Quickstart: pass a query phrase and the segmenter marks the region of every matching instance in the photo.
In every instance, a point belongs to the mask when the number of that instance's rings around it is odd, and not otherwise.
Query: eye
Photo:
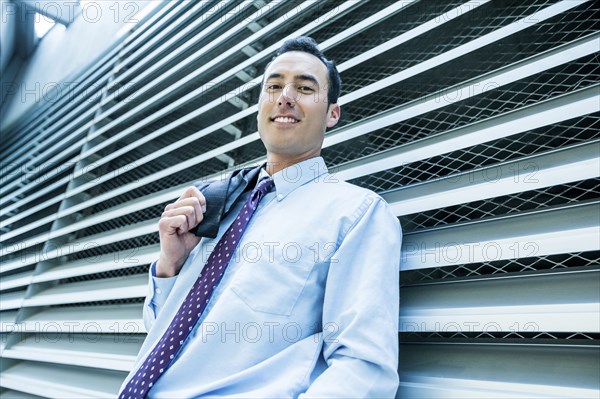
[[[306,86],[307,85],[303,86],[299,86],[297,90],[303,93],[310,93],[314,92],[314,89],[310,86]]]
[[[267,91],[271,91],[280,90],[282,86],[276,83],[265,84],[265,88]]]

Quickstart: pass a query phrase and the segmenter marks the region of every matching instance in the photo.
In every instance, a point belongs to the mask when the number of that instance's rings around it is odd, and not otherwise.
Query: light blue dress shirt
[[[401,234],[399,223],[386,202],[375,193],[336,179],[335,174],[329,174],[322,158],[318,156],[274,173],[275,188],[262,199],[239,244],[233,259],[200,319],[171,365],[149,391],[151,398],[393,398],[398,385],[398,353],[399,273]],[[157,278],[150,272],[149,292],[144,307],[144,321],[149,332],[136,362],[134,372],[167,328],[219,239],[242,207],[244,201],[239,201],[221,224],[217,239],[203,238],[187,259],[178,276],[171,278]],[[229,199],[226,209],[232,206]]]

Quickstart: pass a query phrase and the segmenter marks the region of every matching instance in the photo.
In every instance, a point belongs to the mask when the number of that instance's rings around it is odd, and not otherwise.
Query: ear
[[[335,126],[338,122],[341,116],[341,109],[339,105],[340,104],[334,103],[336,104],[331,104],[329,107],[328,114],[327,127],[330,128]]]

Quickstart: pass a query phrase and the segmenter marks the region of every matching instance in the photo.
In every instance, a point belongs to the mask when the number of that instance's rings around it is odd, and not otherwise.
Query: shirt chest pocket
[[[261,256],[257,259],[248,256],[243,264],[236,273],[231,285],[232,291],[250,308],[255,311],[287,316],[290,316],[295,305],[303,291],[314,264],[314,260],[310,253],[308,248],[298,246],[294,256],[290,256],[293,251],[271,254],[271,256]]]

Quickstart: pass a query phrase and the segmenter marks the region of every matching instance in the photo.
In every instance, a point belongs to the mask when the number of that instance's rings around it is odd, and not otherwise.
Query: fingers
[[[204,213],[206,210],[206,200],[203,194],[199,191],[197,187],[193,186],[190,186],[185,190],[179,198],[178,201],[183,200],[189,198],[197,199],[199,204],[200,204],[203,211]]]
[[[196,226],[203,218],[203,211],[201,206],[196,198],[188,198],[176,201],[175,203],[170,204],[165,207],[165,211],[163,212],[162,217],[168,216],[185,215],[189,218],[188,222],[191,227]]]
[[[160,221],[169,233],[174,234],[175,230],[179,234],[187,233],[191,229],[195,227],[199,222],[196,221],[198,218],[196,211],[193,206],[185,206],[177,208],[162,213]],[[200,220],[202,220],[202,213],[200,213]],[[161,226],[159,223],[159,229]]]
[[[185,215],[178,215],[170,217],[162,217],[159,221],[159,230],[162,238],[162,234],[171,235],[180,235],[186,233],[189,229],[187,219]]]
[[[200,223],[203,219],[203,213],[206,209],[206,202],[205,198],[196,187],[188,187],[183,193],[176,202],[167,205],[159,223],[159,229],[168,234],[182,234],[186,233]]]

